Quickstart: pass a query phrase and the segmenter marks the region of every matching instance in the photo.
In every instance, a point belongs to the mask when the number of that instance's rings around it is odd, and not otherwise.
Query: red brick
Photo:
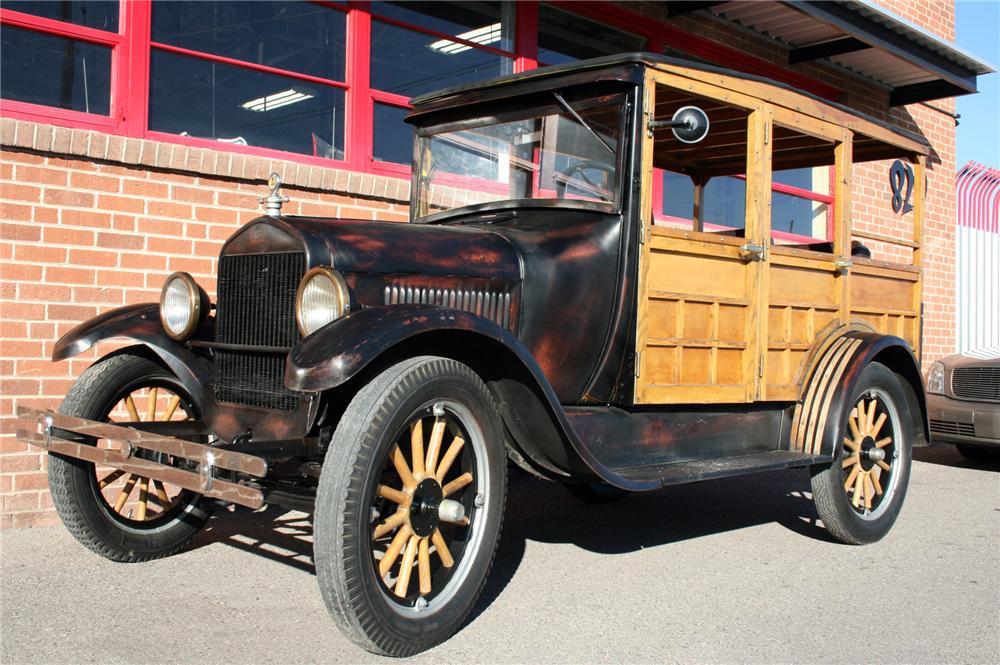
[[[48,305],[48,317],[52,320],[60,320],[81,322],[93,317],[97,314],[97,308],[92,306],[55,304]]]
[[[192,215],[192,206],[185,204],[181,204],[165,201],[151,201],[147,201],[146,208],[148,214],[152,216],[185,219],[190,219]]]
[[[134,198],[110,195],[98,195],[97,207],[103,210],[108,210],[118,212],[143,213],[145,206],[145,200],[138,198]]]
[[[143,249],[145,245],[145,240],[144,236],[114,233],[98,233],[97,244],[98,247],[125,249]]]
[[[14,221],[30,221],[32,218],[32,209],[30,206],[17,204],[6,202],[0,202],[0,219]]]
[[[33,186],[8,183],[3,183],[0,187],[0,197],[5,199],[23,202],[39,202],[41,199],[41,188]]]
[[[75,264],[102,266],[108,267],[117,265],[118,259],[118,255],[113,252],[89,250],[77,249],[70,250],[69,259],[70,263]]]
[[[60,245],[64,244],[69,245],[94,246],[94,233],[91,231],[86,231],[68,228],[60,226],[54,227],[47,227],[44,232],[44,241],[49,244]]]
[[[62,190],[46,189],[44,195],[44,202],[48,204],[66,206],[72,206],[86,208],[94,207],[95,198],[93,194],[71,190]]]
[[[61,210],[61,224],[68,225],[94,227],[106,228],[110,219],[110,215],[106,213],[98,212],[75,210]]]
[[[40,455],[36,453],[34,454],[22,454],[0,455],[0,473],[9,473],[31,471],[37,471],[40,467]],[[5,425],[4,429],[12,428],[12,431],[16,430],[19,420],[15,418],[12,418],[1,421]]]
[[[73,172],[70,177],[70,186],[74,188],[114,193],[119,191],[121,182],[119,178],[97,175],[89,173]]]
[[[15,169],[15,178],[21,182],[37,183],[49,185],[64,186],[68,184],[68,173],[66,172],[50,168],[18,165]]]
[[[3,222],[0,225],[0,239],[27,242],[36,242],[41,239],[41,231],[39,227],[33,225],[21,224],[14,224]]]

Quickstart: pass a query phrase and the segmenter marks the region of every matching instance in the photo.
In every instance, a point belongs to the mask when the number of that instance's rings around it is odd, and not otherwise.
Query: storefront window
[[[111,47],[9,26],[4,26],[0,36],[2,55],[0,59],[0,96],[6,100],[13,100],[106,116],[110,114]]]
[[[644,50],[646,39],[559,9],[543,3],[539,7],[538,28],[538,56],[539,64],[551,65],[560,64],[577,60],[619,53]]]
[[[241,145],[269,148],[324,158],[344,159],[344,97],[346,14],[324,6],[291,2],[153,2],[149,106],[149,126],[151,130]],[[182,54],[163,47],[186,49]]]
[[[4,0],[2,8],[45,18],[111,32],[118,32],[120,3],[116,0]]]
[[[413,151],[413,132],[411,126],[405,123],[404,119],[408,112],[406,108],[400,108],[384,104],[375,103],[373,120],[374,134],[373,157],[377,161],[407,164],[411,162]]]

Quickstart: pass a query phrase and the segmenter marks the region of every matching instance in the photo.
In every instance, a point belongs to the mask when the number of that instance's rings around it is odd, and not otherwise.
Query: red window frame
[[[784,240],[789,240],[798,243],[807,243],[822,240],[833,241],[835,206],[835,198],[833,194],[824,194],[810,190],[772,181],[771,186],[771,191],[828,205],[827,218],[827,238],[823,239],[780,231],[770,230],[771,237]],[[663,178],[664,169],[653,168],[652,189],[653,222],[659,221],[694,225],[694,220],[665,214],[662,212],[664,203]],[[830,192],[834,192],[834,170],[832,166],[827,166],[829,173]],[[732,228],[705,222],[705,229],[724,230]],[[737,174],[730,177],[746,180],[746,176],[742,174]]]
[[[119,28],[115,33],[0,8],[0,20],[3,24],[111,47],[111,114],[105,116],[12,100],[3,100],[2,116],[238,153],[400,177],[410,177],[410,166],[377,161],[373,158],[374,104],[379,103],[400,108],[411,108],[406,97],[370,87],[371,20],[375,19],[424,34],[454,41],[512,59],[515,74],[537,68],[538,0],[522,0],[516,3],[513,51],[498,49],[373,13],[367,0],[354,0],[345,5],[318,0],[312,2],[347,14],[345,81],[337,81],[164,44],[151,41],[151,0],[119,0]],[[344,161],[260,147],[226,144],[208,139],[181,136],[148,129],[150,56],[153,48],[339,88],[345,91]],[[701,58],[786,82],[828,98],[836,98],[842,91],[824,83],[728,47],[608,3],[556,0],[552,3],[589,19],[605,22],[647,39],[647,50],[661,53],[665,43]]]

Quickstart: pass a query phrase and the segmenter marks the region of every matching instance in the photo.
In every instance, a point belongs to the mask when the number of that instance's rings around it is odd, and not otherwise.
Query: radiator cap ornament
[[[288,197],[281,194],[281,190],[282,180],[278,173],[272,172],[267,181],[267,185],[271,191],[268,196],[258,196],[258,203],[264,205],[266,214],[273,217],[279,217],[281,214],[281,208],[284,203],[289,201]]]

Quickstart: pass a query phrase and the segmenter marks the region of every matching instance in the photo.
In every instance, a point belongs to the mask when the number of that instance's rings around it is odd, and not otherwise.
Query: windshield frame
[[[498,113],[485,112],[459,119],[454,116],[444,121],[415,128],[410,195],[410,223],[432,224],[472,212],[535,207],[589,210],[612,214],[621,213],[625,204],[625,186],[629,179],[625,176],[624,169],[632,140],[630,108],[633,102],[633,95],[628,89],[608,90],[594,90],[592,86],[573,86],[568,88],[554,88],[526,96],[523,103],[513,104],[514,108]],[[613,158],[615,182],[611,190],[614,200],[608,202],[569,198],[510,198],[493,201],[473,203],[418,215],[417,211],[421,209],[421,191],[425,184],[421,175],[421,152],[429,139],[441,134],[503,124],[531,118],[537,118],[556,113],[567,117],[555,95],[563,96],[572,105],[605,99],[618,104],[618,137]],[[579,125],[586,131],[592,131],[584,125]]]

